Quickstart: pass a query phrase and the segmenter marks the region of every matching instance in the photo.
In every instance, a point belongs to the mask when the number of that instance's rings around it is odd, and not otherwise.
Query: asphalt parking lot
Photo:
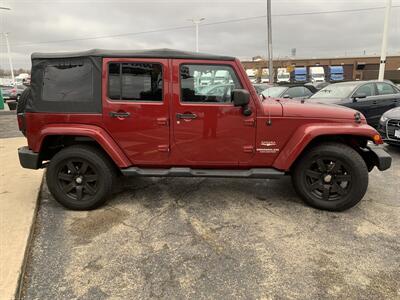
[[[144,299],[153,298],[176,299],[190,298],[203,299],[230,299],[234,298],[261,299],[391,299],[400,298],[400,149],[385,146],[394,159],[392,168],[385,172],[373,171],[370,175],[370,184],[367,194],[359,205],[345,212],[339,213],[324,212],[307,207],[295,195],[289,178],[275,181],[271,180],[162,178],[141,178],[124,180],[125,189],[117,194],[103,208],[90,212],[78,212],[68,211],[56,203],[44,185],[42,190],[34,241],[29,258],[23,289],[23,299]]]

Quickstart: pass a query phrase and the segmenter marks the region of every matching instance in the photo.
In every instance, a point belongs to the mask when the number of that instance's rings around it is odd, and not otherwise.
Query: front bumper
[[[23,168],[34,169],[39,169],[41,166],[41,162],[39,159],[39,153],[36,153],[31,150],[26,146],[25,146],[18,149],[18,152],[20,164]]]
[[[391,165],[392,159],[390,155],[384,150],[379,146],[370,146],[368,147],[371,152],[371,154],[375,164],[380,171],[383,171],[389,169]]]

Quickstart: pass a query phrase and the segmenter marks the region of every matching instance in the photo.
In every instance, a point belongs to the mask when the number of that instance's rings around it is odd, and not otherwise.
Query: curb
[[[20,270],[20,272],[16,289],[14,293],[14,298],[17,299],[22,299],[22,296],[24,281],[29,255],[33,241],[35,230],[37,217],[38,213],[39,201],[41,195],[44,182],[44,174],[46,173],[43,173],[42,179],[37,193],[35,207],[32,219],[31,225],[29,230],[29,234],[26,246],[24,253],[24,256],[22,264]]]

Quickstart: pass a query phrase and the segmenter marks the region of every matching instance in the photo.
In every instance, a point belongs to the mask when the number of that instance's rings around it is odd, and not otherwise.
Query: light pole
[[[387,43],[388,33],[390,14],[392,4],[392,0],[387,0],[386,3],[385,15],[383,33],[381,51],[380,64],[379,71],[378,80],[383,80],[384,78],[385,67],[386,61]]]
[[[273,67],[272,38],[272,29],[271,10],[271,0],[267,0],[267,31],[268,51],[268,57],[269,77],[269,83],[273,83],[273,77],[274,79],[273,72]]]
[[[9,62],[11,75],[12,79],[12,82],[14,85],[15,81],[13,68],[11,55],[9,41],[8,37],[8,33],[3,33],[4,36],[6,41],[7,50]],[[11,8],[7,7],[0,7],[0,10],[11,10]]]
[[[188,20],[191,21],[192,21],[195,26],[195,38],[196,52],[199,52],[199,25],[203,20],[204,22],[205,18],[196,18],[198,19],[193,18]]]

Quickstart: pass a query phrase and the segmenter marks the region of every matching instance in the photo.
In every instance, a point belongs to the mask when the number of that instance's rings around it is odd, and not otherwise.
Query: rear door
[[[242,88],[247,88],[244,84],[243,76],[240,71],[235,69],[235,63],[230,61],[220,63],[216,62],[191,60],[173,60],[173,99],[171,111],[171,124],[173,131],[173,138],[174,144],[172,152],[178,164],[182,164],[198,166],[219,166],[236,167],[241,163],[246,164],[254,155],[254,151],[256,132],[255,122],[256,118],[256,108],[251,98],[249,106],[253,113],[249,116],[244,116],[241,107],[235,107],[232,102],[231,93],[233,89]],[[227,72],[227,75],[223,82],[213,80],[215,74],[222,71]],[[210,78],[206,85],[202,84],[202,78]]]
[[[381,110],[379,112],[379,118],[386,111],[398,106],[400,103],[400,92],[397,88],[390,84],[385,82],[377,82],[376,85],[377,89],[377,93],[379,97],[378,101],[382,103],[380,106]]]
[[[167,59],[136,59],[104,58],[103,63],[103,119],[106,128],[113,138],[119,145],[134,165],[150,165],[166,163],[169,157],[169,95],[170,71]]]

